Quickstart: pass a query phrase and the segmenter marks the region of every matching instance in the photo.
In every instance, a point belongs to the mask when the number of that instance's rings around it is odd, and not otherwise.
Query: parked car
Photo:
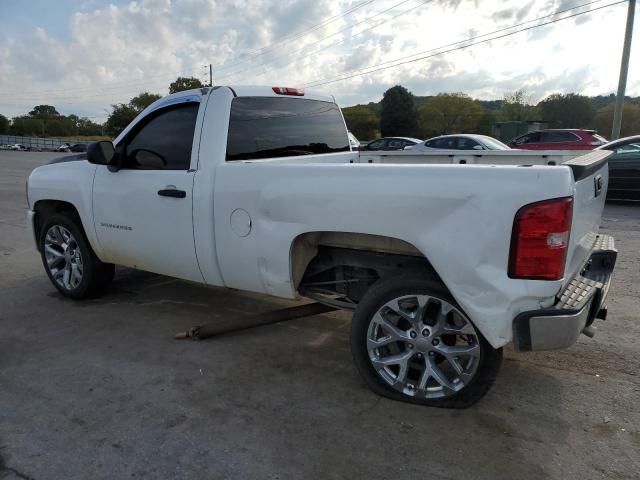
[[[70,152],[86,152],[87,150],[87,144],[83,143],[76,143],[69,148]]]
[[[385,151],[402,150],[407,147],[415,145],[423,140],[407,137],[385,137],[380,139],[373,141],[361,148],[361,150],[376,151]]]
[[[58,147],[57,147],[56,151],[63,152],[68,152],[72,151],[69,149],[71,148],[69,144],[63,144]]]
[[[507,143],[514,148],[532,150],[591,150],[606,143],[607,139],[597,134],[594,130],[572,129],[545,129],[528,133],[515,138]]]
[[[10,149],[14,151],[28,151],[29,149],[29,148],[21,144],[15,144],[11,146]]]
[[[498,140],[488,136],[472,134],[459,134],[457,135],[445,135],[431,138],[415,145],[406,147],[407,150],[420,151],[445,150],[508,150],[511,148]]]
[[[640,200],[640,135],[637,136],[627,137],[610,142],[597,148],[597,150],[607,150],[615,152],[609,159],[609,177],[607,198],[615,200]]]
[[[349,338],[357,369],[373,391],[394,399],[435,406],[460,408],[470,406],[488,391],[500,368],[503,345],[513,342],[517,351],[569,348],[583,331],[593,335],[592,322],[606,313],[603,307],[615,261],[614,239],[598,232],[607,186],[601,182],[610,152],[600,151],[559,164],[551,164],[545,156],[532,166],[533,152],[489,153],[473,157],[476,164],[501,165],[498,170],[477,165],[451,165],[449,152],[352,152],[341,112],[332,97],[281,87],[234,86],[196,89],[177,93],[152,103],[113,141],[92,142],[86,155],[69,156],[33,170],[27,182],[28,225],[50,282],[65,296],[80,300],[102,292],[113,278],[115,263],[208,285],[245,290],[286,298],[306,297],[335,308],[355,309]],[[414,162],[380,164],[395,156]],[[362,154],[379,159],[371,163],[359,161]],[[438,164],[428,164],[428,156],[441,157]]]

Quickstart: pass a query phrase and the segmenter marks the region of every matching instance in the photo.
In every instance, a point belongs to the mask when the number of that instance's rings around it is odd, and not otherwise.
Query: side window
[[[123,168],[132,169],[175,170],[189,170],[191,154],[199,103],[190,102],[169,107],[152,113],[139,124],[124,140],[124,155]]]
[[[367,148],[371,150],[376,150],[384,147],[384,140],[377,140],[373,142],[372,142],[369,144],[368,144]]]
[[[640,142],[635,144],[629,144],[618,147],[614,150],[616,155],[627,155],[640,156]]]
[[[580,140],[578,136],[570,132],[554,131],[548,131],[542,133],[542,143],[553,143],[572,142]]]
[[[518,138],[515,142],[517,144],[537,143],[541,141],[541,134],[538,132],[534,133],[532,133],[524,135]]]
[[[403,141],[394,139],[391,140],[390,139],[387,146],[390,148],[402,148],[404,145]]]
[[[478,146],[480,144],[475,141],[471,139],[462,137],[458,137],[457,148],[457,149],[462,150],[469,150],[473,149],[474,146]]]
[[[457,137],[445,137],[447,138],[442,138],[438,139],[433,142],[434,143],[433,147],[435,148],[442,149],[446,149],[451,150],[456,149],[457,139]]]

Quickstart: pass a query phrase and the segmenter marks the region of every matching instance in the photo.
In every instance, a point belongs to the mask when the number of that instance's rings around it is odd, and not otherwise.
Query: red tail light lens
[[[516,213],[513,229],[508,273],[510,278],[546,280],[557,280],[563,278],[571,226],[573,201],[573,197],[567,197],[534,203],[524,206]]]
[[[304,89],[288,87],[271,87],[274,92],[274,93],[282,95],[299,96],[304,96]]]

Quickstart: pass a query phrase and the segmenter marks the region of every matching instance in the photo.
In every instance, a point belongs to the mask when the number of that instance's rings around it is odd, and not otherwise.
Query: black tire
[[[94,297],[103,293],[114,277],[115,268],[113,264],[101,262],[93,251],[87,239],[78,217],[74,213],[55,213],[43,219],[40,230],[39,247],[44,268],[50,280],[59,292],[68,297],[75,299],[81,299]],[[61,226],[73,235],[82,263],[82,277],[78,284],[73,287],[66,287],[62,285],[54,278],[45,254],[45,241],[48,233],[53,226]]]
[[[479,359],[475,360],[477,367],[474,375],[460,390],[440,398],[428,398],[416,390],[412,396],[392,387],[374,368],[367,346],[370,325],[375,314],[388,302],[400,297],[415,295],[427,295],[447,302],[461,312],[462,310],[441,283],[428,278],[417,276],[402,277],[402,276],[381,279],[369,288],[357,306],[352,321],[350,340],[352,353],[357,369],[371,390],[378,394],[395,400],[436,407],[461,409],[470,407],[485,395],[494,382],[502,362],[502,349],[494,349],[474,326],[476,334],[473,341],[479,348]],[[430,361],[424,353],[423,361]],[[437,354],[429,352],[429,356]],[[465,317],[466,322],[472,323]]]

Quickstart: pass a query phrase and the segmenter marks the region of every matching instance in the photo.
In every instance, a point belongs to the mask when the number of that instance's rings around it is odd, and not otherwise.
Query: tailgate
[[[593,151],[587,154],[577,157],[564,163],[571,168],[575,182],[574,187],[574,198],[572,228],[570,238],[569,253],[565,270],[565,279],[571,279],[580,269],[588,258],[593,247],[599,229],[606,196],[608,180],[608,168],[607,161],[612,152],[606,151]]]

